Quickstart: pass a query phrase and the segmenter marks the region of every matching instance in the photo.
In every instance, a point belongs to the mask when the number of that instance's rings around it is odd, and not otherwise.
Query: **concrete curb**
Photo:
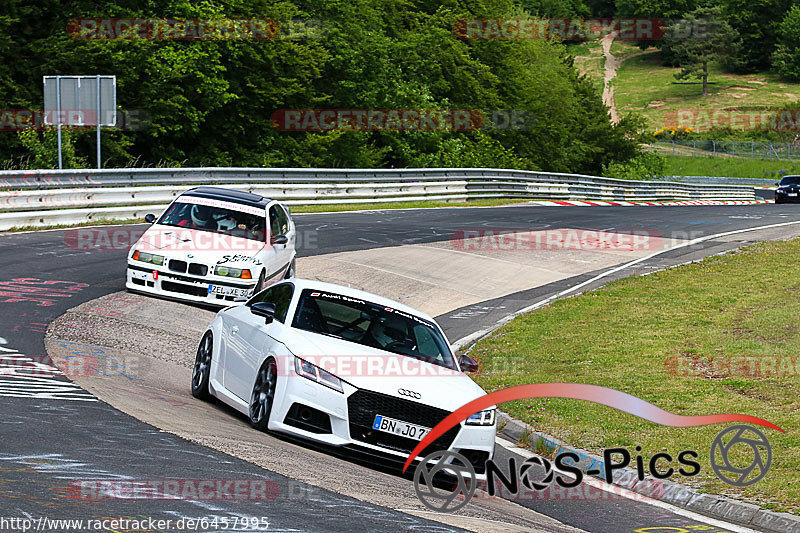
[[[640,482],[635,469],[626,468],[614,472],[613,484],[644,496],[690,510],[711,517],[725,520],[745,526],[776,533],[800,533],[800,517],[789,513],[769,511],[753,504],[746,503],[724,496],[700,493],[696,489],[668,480],[662,480],[647,476]],[[498,411],[498,425],[505,424],[499,434],[514,442],[526,438],[532,450],[536,449],[537,442],[544,442],[548,447],[555,448],[555,454],[568,451],[576,453],[581,459],[576,465],[588,475],[604,480],[604,467],[603,458],[590,452],[566,444],[550,435],[537,431],[528,424],[512,418],[505,413]],[[599,474],[588,474],[589,470],[599,469]]]

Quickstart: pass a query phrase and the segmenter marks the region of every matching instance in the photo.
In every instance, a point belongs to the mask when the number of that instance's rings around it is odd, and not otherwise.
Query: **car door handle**
[[[231,334],[235,334],[239,331],[239,327],[237,326],[235,326],[231,328]]]

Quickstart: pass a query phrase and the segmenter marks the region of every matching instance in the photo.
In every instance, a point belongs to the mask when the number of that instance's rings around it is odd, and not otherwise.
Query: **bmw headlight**
[[[495,423],[495,419],[496,409],[489,409],[474,414],[465,420],[465,425],[491,426]]]
[[[132,255],[131,258],[138,261],[154,264],[159,266],[163,265],[165,260],[164,256],[157,255],[144,252],[140,252],[139,250],[135,250]]]
[[[333,389],[343,394],[342,382],[341,379],[326,371],[302,359],[295,357],[295,370],[297,374],[301,376],[316,382],[322,385]]]
[[[219,276],[240,278],[243,279],[252,279],[252,275],[250,269],[239,269],[226,266],[219,265],[215,267],[215,274]]]

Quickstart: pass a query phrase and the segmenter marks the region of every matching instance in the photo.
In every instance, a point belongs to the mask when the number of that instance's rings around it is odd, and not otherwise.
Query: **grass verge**
[[[684,429],[661,426],[611,408],[583,401],[548,398],[504,403],[501,408],[510,415],[571,444],[599,453],[610,447],[627,447],[635,459],[638,444],[646,463],[657,452],[669,452],[674,458],[682,450],[691,449],[700,453],[701,474],[690,478],[673,475],[672,479],[709,492],[727,494],[768,508],[797,513],[800,509],[800,376],[800,283],[791,274],[800,260],[800,240],[760,243],[736,252],[640,277],[624,279],[576,297],[553,302],[550,306],[517,318],[471,348],[471,355],[483,363],[475,380],[488,391],[527,383],[570,382],[600,385],[627,392],[676,414],[691,415],[730,413],[755,415],[783,427],[785,433],[764,429],[773,447],[773,463],[766,477],[750,487],[736,488],[719,481],[710,469],[709,452],[713,438],[726,424]],[[731,375],[721,363],[728,356],[760,356],[781,357],[774,376]],[[734,447],[734,460],[744,466],[753,458],[749,448],[742,453]],[[686,372],[676,372],[677,367],[694,369]]]
[[[664,173],[669,176],[711,176],[734,177],[758,179],[774,179],[776,182],[782,170],[784,174],[800,174],[800,161],[774,161],[755,159],[720,157],[697,157],[665,156],[666,162]],[[766,185],[772,185],[771,181]]]

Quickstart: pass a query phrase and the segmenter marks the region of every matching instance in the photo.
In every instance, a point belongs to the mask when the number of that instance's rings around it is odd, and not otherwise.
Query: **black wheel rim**
[[[201,387],[201,386],[207,378],[210,368],[213,348],[212,345],[212,339],[210,335],[206,335],[198,348],[195,365],[194,366],[192,381],[192,385],[195,390]]]
[[[275,394],[276,374],[273,362],[268,364],[259,371],[253,391],[250,406],[250,414],[251,420],[255,423],[260,423],[269,412]]]

